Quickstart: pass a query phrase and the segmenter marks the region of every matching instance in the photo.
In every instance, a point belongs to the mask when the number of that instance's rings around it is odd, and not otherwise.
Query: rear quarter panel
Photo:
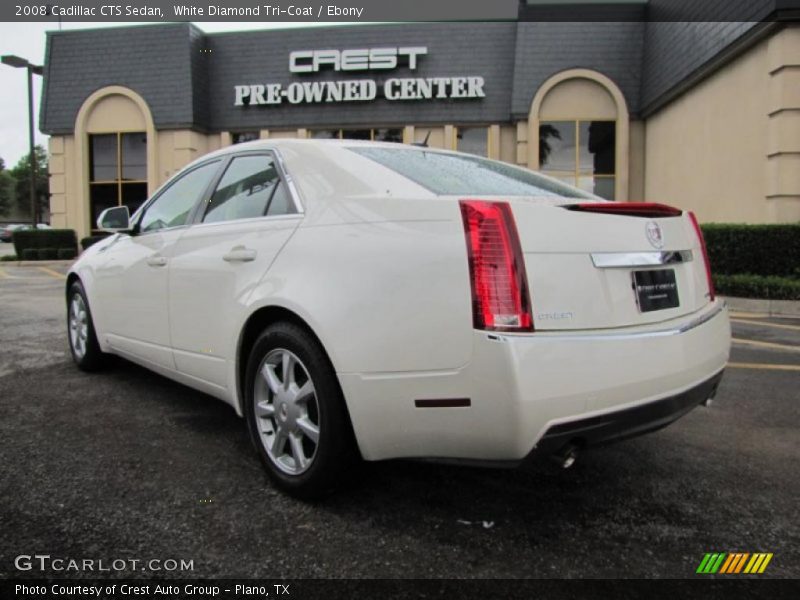
[[[251,296],[252,306],[279,305],[294,311],[307,321],[324,345],[338,372],[391,372],[448,369],[465,364],[470,359],[472,330],[471,301],[464,236],[457,204],[424,200],[342,200],[339,209],[345,213],[373,212],[376,219],[316,225],[312,218],[300,226]],[[379,210],[375,203],[407,203],[403,210],[418,204],[420,219],[378,219]]]

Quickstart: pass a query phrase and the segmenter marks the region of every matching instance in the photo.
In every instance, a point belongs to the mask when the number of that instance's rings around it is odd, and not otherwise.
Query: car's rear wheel
[[[255,342],[247,365],[245,408],[249,431],[260,457],[273,481],[281,488],[295,496],[307,499],[318,498],[332,492],[353,456],[352,436],[341,390],[333,368],[318,341],[306,330],[292,323],[277,323],[267,328]]]
[[[83,286],[79,281],[75,281],[70,287],[67,297],[67,312],[68,338],[72,357],[79,368],[86,371],[94,371],[100,369],[106,363],[107,355],[101,351],[96,336],[88,301]]]

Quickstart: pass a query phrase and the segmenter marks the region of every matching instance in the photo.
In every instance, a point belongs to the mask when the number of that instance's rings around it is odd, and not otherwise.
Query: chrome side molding
[[[679,325],[665,328],[653,329],[643,331],[627,332],[623,330],[610,331],[598,330],[596,332],[584,331],[573,333],[569,331],[540,331],[533,334],[510,335],[506,334],[488,334],[487,339],[501,343],[516,342],[531,342],[535,343],[541,340],[550,339],[584,341],[613,340],[623,340],[664,337],[683,334],[707,323],[716,317],[727,308],[726,300],[719,298],[711,309],[701,315]]]
[[[597,268],[624,268],[656,266],[689,262],[693,261],[693,254],[691,250],[682,250],[680,251],[631,252],[607,253],[592,253],[591,256],[593,264]]]

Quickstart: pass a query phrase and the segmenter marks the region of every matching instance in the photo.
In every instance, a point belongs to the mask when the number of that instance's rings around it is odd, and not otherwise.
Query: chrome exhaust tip
[[[715,385],[706,399],[701,402],[701,405],[708,408],[712,406],[715,397],[717,393],[718,388],[719,387]]]
[[[577,446],[572,445],[568,445],[562,449],[562,450],[551,457],[562,469],[569,469],[575,464],[578,458],[579,451]]]

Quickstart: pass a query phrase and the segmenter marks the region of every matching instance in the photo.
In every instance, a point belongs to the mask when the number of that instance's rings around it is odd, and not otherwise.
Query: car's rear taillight
[[[705,268],[710,300],[713,301],[715,298],[715,290],[713,282],[710,263],[704,238],[702,231],[694,213],[690,211],[687,212],[689,218],[694,228],[697,237],[699,241],[702,252]]]
[[[474,327],[478,329],[511,332],[533,332],[532,313],[523,257],[518,234],[509,203],[472,200],[461,200],[460,205],[466,238],[471,283]]]

